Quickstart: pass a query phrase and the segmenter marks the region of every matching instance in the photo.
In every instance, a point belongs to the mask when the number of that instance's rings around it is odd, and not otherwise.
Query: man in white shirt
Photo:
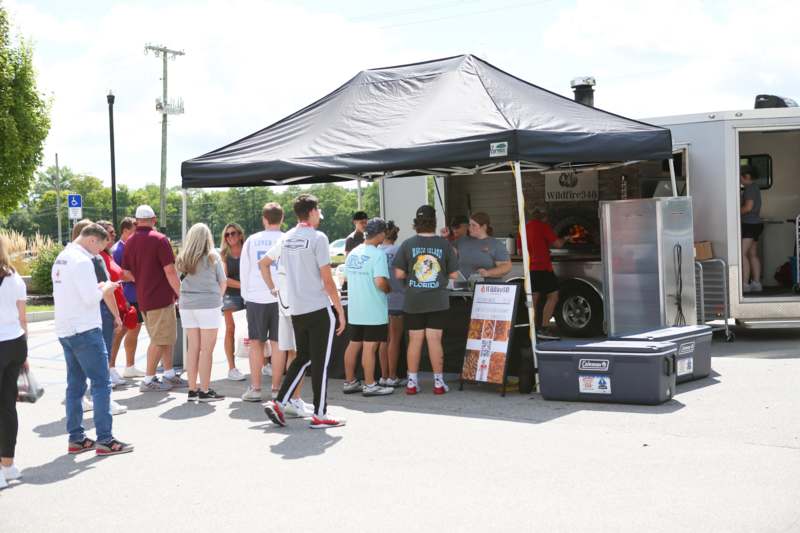
[[[84,228],[77,239],[70,243],[57,257],[52,268],[55,326],[55,331],[63,348],[67,369],[66,413],[69,438],[68,453],[76,454],[95,449],[97,455],[113,455],[133,451],[133,445],[116,440],[112,434],[112,419],[110,405],[111,384],[108,363],[108,355],[101,327],[100,300],[104,299],[113,303],[113,292],[118,284],[110,282],[97,283],[92,258],[104,249],[109,238],[108,234],[102,226],[92,223]],[[85,392],[87,377],[91,383],[97,441],[87,438],[82,424],[83,416],[82,398]]]
[[[280,230],[283,219],[283,210],[278,203],[271,202],[264,205],[262,212],[262,221],[265,229],[248,237],[243,246],[240,258],[240,274],[241,294],[246,303],[246,313],[248,325],[250,376],[250,385],[241,398],[245,401],[262,402],[261,385],[265,354],[265,344],[269,341],[272,355],[278,355],[278,333],[279,313],[277,299],[267,287],[261,275],[258,263],[284,234]],[[273,266],[273,275],[277,272]]]

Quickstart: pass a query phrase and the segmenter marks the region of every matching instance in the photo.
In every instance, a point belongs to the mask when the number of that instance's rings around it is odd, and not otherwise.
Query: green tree
[[[24,41],[14,44],[9,34],[9,24],[7,10],[0,4],[0,189],[3,193],[0,197],[0,214],[8,214],[26,199],[34,173],[41,162],[44,141],[47,136],[50,127],[48,102],[38,93],[32,61],[32,48]]]

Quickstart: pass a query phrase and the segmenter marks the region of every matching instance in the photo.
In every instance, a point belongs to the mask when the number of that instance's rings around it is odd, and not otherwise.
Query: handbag
[[[17,381],[18,389],[17,401],[19,402],[34,403],[44,395],[44,388],[40,386],[30,369],[22,368]]]

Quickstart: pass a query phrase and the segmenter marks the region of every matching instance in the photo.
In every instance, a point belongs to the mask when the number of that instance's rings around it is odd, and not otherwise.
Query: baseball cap
[[[371,237],[386,231],[387,227],[387,224],[382,218],[376,217],[367,222],[365,230],[365,234],[367,237]]]
[[[466,224],[469,224],[469,218],[463,215],[458,215],[460,216],[455,216],[451,219],[450,223],[450,227],[453,227]]]
[[[368,216],[366,212],[362,211],[356,211],[353,215],[352,219],[353,221],[360,220],[368,220]]]
[[[156,215],[153,209],[148,205],[144,204],[137,207],[135,214],[135,219],[147,219],[156,218]]]
[[[427,205],[422,205],[417,209],[416,214],[416,219],[436,219],[436,212],[433,206]]]

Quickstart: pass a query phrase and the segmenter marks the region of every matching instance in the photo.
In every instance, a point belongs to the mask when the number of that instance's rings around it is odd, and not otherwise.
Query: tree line
[[[285,230],[297,223],[292,208],[293,200],[301,193],[311,193],[319,198],[324,216],[320,229],[326,233],[331,241],[344,237],[352,231],[352,214],[358,209],[357,190],[334,184],[322,184],[309,186],[267,187],[245,187],[224,189],[189,190],[187,196],[187,218],[189,226],[199,221],[209,225],[218,246],[221,233],[225,225],[232,222],[240,224],[248,235],[263,229],[260,214],[263,205],[268,202],[278,202],[286,212]],[[56,209],[56,168],[50,167],[36,173],[30,192],[18,209],[0,218],[0,226],[28,235],[39,233],[58,240]],[[67,238],[70,228],[67,211],[67,194],[82,194],[84,217],[94,220],[112,220],[111,190],[99,179],[91,175],[73,172],[69,167],[61,167],[60,174],[62,241]],[[126,216],[133,216],[137,205],[148,204],[158,211],[159,201],[159,185],[149,184],[136,190],[122,184],[117,186],[117,213],[119,221]],[[159,226],[165,223],[166,233],[173,241],[181,238],[181,193],[178,187],[167,190],[167,221],[159,221]],[[364,184],[362,188],[362,208],[370,217],[379,216],[379,196],[377,184]]]

